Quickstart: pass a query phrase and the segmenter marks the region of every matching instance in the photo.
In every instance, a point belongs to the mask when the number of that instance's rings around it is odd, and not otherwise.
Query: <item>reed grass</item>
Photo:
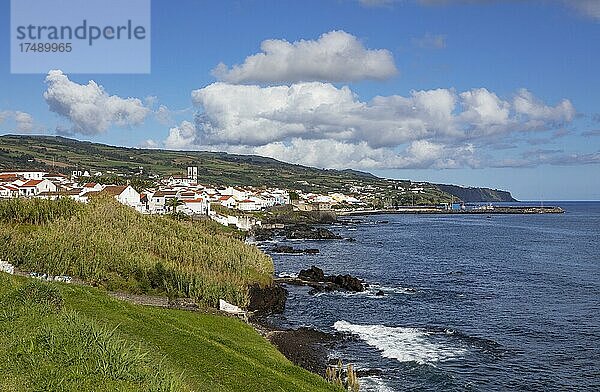
[[[163,292],[169,295],[190,297],[209,306],[215,306],[220,298],[242,307],[248,304],[248,286],[257,283],[263,286],[272,283],[273,261],[256,247],[245,244],[233,236],[220,231],[216,223],[208,221],[179,221],[168,217],[143,215],[109,197],[97,197],[86,205],[64,200],[39,202],[30,200],[18,199],[0,203],[0,258],[10,261],[21,269],[55,275],[69,275],[111,290],[121,290],[136,293],[150,293]],[[20,226],[33,224],[34,230],[21,230]]]
[[[55,201],[42,199],[37,199],[11,198],[0,201],[0,222],[14,224],[42,224],[50,222],[63,217],[69,217],[74,215],[82,208],[81,204],[69,198],[61,198]]]

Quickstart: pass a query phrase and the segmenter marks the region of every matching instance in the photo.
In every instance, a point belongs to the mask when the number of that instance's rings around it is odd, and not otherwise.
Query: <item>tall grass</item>
[[[69,198],[61,198],[55,201],[40,199],[11,198],[9,199],[0,200],[0,223],[28,224],[41,224],[50,222],[63,217],[69,217],[75,214],[82,208],[81,204]]]
[[[136,293],[163,292],[175,296],[186,296],[213,306],[222,298],[241,307],[248,304],[248,286],[255,283],[263,285],[270,284],[273,271],[272,260],[255,247],[247,245],[228,235],[220,233],[213,221],[183,222],[166,217],[142,215],[108,197],[99,197],[87,204],[74,207],[71,214],[64,212],[56,219],[37,225],[35,230],[26,232],[11,224],[0,225],[0,258],[11,261],[22,269],[58,275],[70,275],[112,290],[123,290]],[[16,200],[12,208],[17,210],[21,202],[29,208],[28,201]]]

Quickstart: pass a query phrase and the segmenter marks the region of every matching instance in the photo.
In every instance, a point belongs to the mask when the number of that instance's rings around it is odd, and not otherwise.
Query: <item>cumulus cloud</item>
[[[164,125],[169,125],[173,124],[173,119],[172,114],[168,107],[164,105],[160,105],[154,114],[158,122]]]
[[[34,121],[32,116],[28,113],[23,112],[19,111],[16,111],[14,117],[15,117],[16,127],[17,131],[28,133],[34,130]]]
[[[141,143],[140,143],[138,147],[146,149],[156,149],[160,147],[160,144],[154,140],[152,139],[148,139]]]
[[[104,133],[110,126],[126,127],[135,126],[143,123],[150,111],[138,98],[123,98],[113,95],[109,95],[102,86],[93,81],[89,81],[87,86],[70,81],[60,70],[51,70],[46,77],[47,89],[44,93],[44,97],[51,111],[56,113],[70,121],[72,125],[71,132],[89,135]]]
[[[570,101],[565,99],[561,101],[558,105],[552,107],[545,104],[532,95],[532,93],[525,89],[520,89],[514,99],[513,105],[517,114],[528,119],[525,123],[529,128],[536,128],[543,127],[550,122],[557,125],[572,121],[576,114],[576,110]]]
[[[36,125],[34,119],[32,115],[28,113],[20,111],[5,110],[0,112],[0,124],[6,121],[12,120],[14,123],[14,130],[21,133],[29,133],[40,129],[39,125]]]
[[[224,151],[237,154],[251,154],[270,157],[283,161],[317,167],[343,169],[351,168],[366,169],[375,169],[398,168],[406,169],[417,168],[435,168],[442,169],[464,167],[479,167],[480,163],[475,153],[475,149],[472,145],[458,146],[452,146],[426,141],[416,141],[409,144],[400,152],[387,148],[374,148],[363,142],[350,143],[326,139],[317,139],[309,140],[298,138],[294,138],[287,142],[274,142],[259,146],[231,145],[224,144],[207,146],[201,148],[216,151]]]
[[[169,134],[167,138],[164,143],[166,148],[171,149],[179,150],[188,149],[193,149],[195,145],[198,145],[197,138],[197,134],[195,125],[191,122],[187,121],[183,121],[179,126],[173,127],[169,130]]]
[[[8,111],[0,111],[0,124],[1,124],[10,116],[10,112]]]
[[[387,49],[368,49],[354,36],[343,31],[332,31],[322,35],[316,40],[302,40],[291,43],[285,40],[271,39],[261,42],[261,52],[247,57],[243,63],[229,67],[221,62],[213,71],[213,75],[220,80],[230,83],[288,83],[302,81],[318,81],[341,82],[354,81],[366,79],[386,79],[392,77],[398,72],[392,55]]]
[[[567,99],[555,105],[547,105],[526,90],[519,90],[512,99],[504,99],[484,88],[458,92],[451,89],[412,91],[408,95],[377,96],[368,101],[363,101],[348,87],[337,87],[329,83],[307,82],[281,86],[264,87],[253,85],[237,85],[218,82],[192,92],[192,101],[199,111],[193,122],[185,121],[170,130],[164,146],[176,149],[207,149],[264,155],[287,161],[322,167],[346,168],[433,168],[478,167],[488,164],[479,150],[492,144],[505,145],[518,135],[525,135],[530,131],[554,131],[557,125],[567,124],[574,118],[575,110]]]
[[[495,94],[485,89],[474,89],[458,94],[449,88],[423,91],[412,91],[409,96],[378,96],[367,102],[362,101],[347,87],[337,87],[327,83],[311,82],[284,86],[266,87],[215,83],[192,92],[192,101],[203,110],[196,120],[198,142],[205,144],[233,144],[255,146],[284,141],[297,137],[304,139],[329,139],[346,142],[365,142],[373,148],[395,146],[417,140],[428,139],[469,141],[473,139],[525,130],[537,129],[571,121],[574,115],[574,108],[567,99],[554,106],[545,105],[526,90],[519,91],[513,103],[501,99]]]
[[[413,38],[412,41],[413,45],[423,49],[442,49],[446,47],[446,35],[426,33],[424,36],[417,38]]]

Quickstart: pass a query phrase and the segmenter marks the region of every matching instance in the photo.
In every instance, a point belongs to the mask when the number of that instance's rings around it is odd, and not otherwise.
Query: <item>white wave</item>
[[[391,287],[381,286],[377,284],[369,284],[365,291],[359,292],[354,292],[339,290],[340,291],[322,292],[316,293],[315,296],[318,297],[326,295],[332,295],[344,297],[365,297],[373,299],[385,299],[387,295],[392,294],[413,295],[419,292],[415,289],[411,288],[397,287]],[[383,295],[377,295],[379,291],[383,291]]]
[[[412,361],[422,364],[433,364],[437,362],[458,358],[465,353],[465,349],[458,347],[453,347],[443,344],[436,340],[433,333],[418,328],[398,327],[389,327],[381,325],[362,325],[352,324],[346,321],[336,321],[334,327],[337,331],[355,334],[371,346],[376,348],[381,351],[383,357],[388,358],[395,359],[401,362],[408,362]]]
[[[417,294],[418,290],[410,287],[389,287],[380,285],[375,283],[369,285],[368,291],[376,293],[380,290],[385,293],[390,293],[401,294],[412,295]]]
[[[379,378],[375,377],[362,377],[359,379],[360,389],[361,392],[393,392],[393,389],[387,385],[384,381]]]
[[[278,274],[278,277],[283,278],[297,278],[299,274],[286,272],[282,272]]]

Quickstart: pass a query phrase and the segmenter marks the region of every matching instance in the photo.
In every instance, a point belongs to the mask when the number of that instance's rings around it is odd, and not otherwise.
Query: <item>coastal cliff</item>
[[[458,198],[464,202],[516,202],[517,200],[513,198],[510,192],[496,189],[475,187],[463,187],[455,185],[435,184],[441,191],[448,193]]]

